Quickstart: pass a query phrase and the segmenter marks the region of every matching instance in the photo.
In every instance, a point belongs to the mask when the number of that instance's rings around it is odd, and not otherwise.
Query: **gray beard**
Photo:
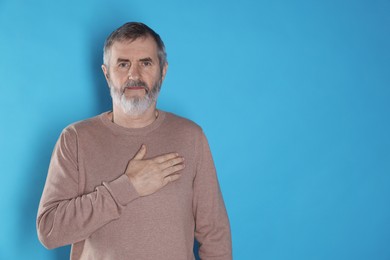
[[[113,103],[117,106],[121,107],[126,114],[132,116],[138,116],[144,113],[153,103],[157,101],[157,98],[159,94],[161,83],[157,82],[150,91],[145,90],[146,92],[145,97],[134,97],[128,98],[124,95],[125,87],[123,87],[119,90],[114,87],[110,84],[110,92],[112,99]]]

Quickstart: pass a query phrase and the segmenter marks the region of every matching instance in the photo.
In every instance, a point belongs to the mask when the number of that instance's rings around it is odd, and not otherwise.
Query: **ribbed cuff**
[[[110,182],[103,182],[103,184],[109,191],[117,202],[118,203],[123,206],[140,197],[138,193],[135,189],[127,175],[123,174],[118,178]]]

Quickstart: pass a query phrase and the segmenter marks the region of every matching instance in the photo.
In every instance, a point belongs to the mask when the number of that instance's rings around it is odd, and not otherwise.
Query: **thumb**
[[[141,146],[141,147],[134,157],[133,159],[137,160],[141,160],[145,157],[146,153],[146,147],[143,143]]]

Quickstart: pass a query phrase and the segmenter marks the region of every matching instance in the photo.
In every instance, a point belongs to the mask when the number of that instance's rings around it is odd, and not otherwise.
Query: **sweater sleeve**
[[[80,194],[78,180],[79,176],[79,172],[77,152],[77,134],[72,129],[68,128],[62,132],[53,152],[43,193],[41,199],[38,211],[37,224],[37,228],[38,236],[42,244],[49,249],[78,242],[84,240],[97,230],[109,222],[119,218],[123,207],[139,196],[127,176],[123,174],[118,178],[109,182],[104,182],[92,192],[87,194]]]
[[[197,172],[194,181],[194,197],[193,206],[195,221],[195,236],[199,244],[199,255],[202,260],[227,260],[232,259],[232,251],[230,227],[228,218],[224,203],[218,182],[212,157],[206,137],[202,134],[200,144],[198,150],[199,158]]]

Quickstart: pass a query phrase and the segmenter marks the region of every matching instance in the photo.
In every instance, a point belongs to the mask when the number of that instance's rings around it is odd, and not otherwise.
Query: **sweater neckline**
[[[118,134],[139,135],[145,135],[153,131],[159,127],[161,125],[165,118],[166,114],[166,112],[159,110],[158,111],[158,115],[156,119],[150,124],[144,127],[140,128],[127,128],[116,124],[110,120],[108,114],[112,112],[113,111],[107,111],[99,115],[99,117],[105,126],[106,126],[110,129],[115,133]]]

